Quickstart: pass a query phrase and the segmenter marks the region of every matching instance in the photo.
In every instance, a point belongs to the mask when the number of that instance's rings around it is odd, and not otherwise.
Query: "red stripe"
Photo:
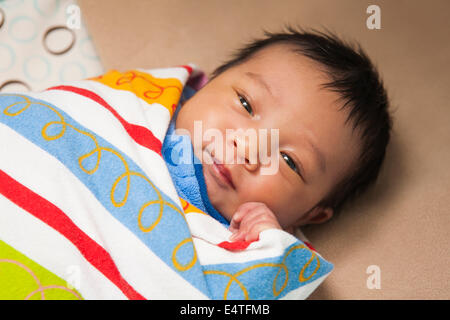
[[[31,190],[21,184],[1,170],[0,171],[0,193],[20,207],[45,223],[60,233],[75,245],[88,262],[90,263],[121,290],[129,299],[139,299],[144,300],[145,298],[141,295],[130,285],[122,277],[113,260],[108,252],[77,227],[65,213],[57,207]]]
[[[187,65],[181,65],[180,67],[184,68],[188,71],[189,75],[191,74],[193,70],[192,67],[191,67]]]
[[[308,247],[310,249],[314,251],[316,251],[314,247],[308,242],[304,241],[304,242]]]
[[[63,90],[68,91],[79,94],[96,102],[104,107],[114,115],[120,122],[129,135],[139,144],[156,152],[161,156],[161,152],[162,144],[160,140],[156,138],[150,130],[142,126],[133,124],[128,122],[120,116],[118,112],[108,104],[105,100],[95,93],[89,90],[82,88],[71,86],[60,85],[62,86],[57,86],[48,88],[47,90]]]
[[[224,241],[216,245],[227,250],[232,251],[239,251],[244,250],[254,241],[238,241],[232,242]]]

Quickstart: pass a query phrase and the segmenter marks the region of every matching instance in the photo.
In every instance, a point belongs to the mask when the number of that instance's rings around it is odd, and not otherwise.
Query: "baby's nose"
[[[237,156],[237,163],[245,165],[247,169],[253,171],[257,169],[259,165],[258,154],[258,142],[257,138],[252,136],[246,135],[236,135],[233,140],[233,141]]]

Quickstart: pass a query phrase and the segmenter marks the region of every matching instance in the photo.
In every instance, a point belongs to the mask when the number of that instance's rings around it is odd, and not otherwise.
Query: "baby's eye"
[[[281,155],[290,168],[296,172],[298,174],[300,174],[297,165],[295,163],[291,158],[291,157],[283,152],[281,152]]]
[[[249,103],[245,98],[240,95],[238,95],[240,101],[242,105],[246,110],[249,114],[253,116],[253,110]]]

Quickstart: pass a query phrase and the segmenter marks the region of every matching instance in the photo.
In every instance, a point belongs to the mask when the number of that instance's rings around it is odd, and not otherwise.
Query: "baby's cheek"
[[[246,198],[251,198],[253,199],[248,201],[257,201],[265,203],[267,207],[271,210],[281,225],[286,225],[293,219],[291,216],[301,212],[302,208],[303,198],[301,190],[295,189],[286,181],[273,177],[273,179],[262,179],[260,184],[254,188],[249,188]]]
[[[280,179],[275,175],[260,175],[252,179],[251,183],[247,184],[248,187],[244,189],[245,195],[248,198],[252,198],[248,201],[257,201],[265,203],[270,202],[277,202],[286,192],[285,187]]]

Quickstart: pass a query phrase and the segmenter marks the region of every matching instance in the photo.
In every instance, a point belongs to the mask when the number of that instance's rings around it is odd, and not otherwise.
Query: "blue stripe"
[[[257,260],[253,260],[245,263],[235,263],[208,265],[203,266],[207,274],[207,282],[213,295],[213,299],[225,299],[225,291],[232,278],[230,275],[235,275],[240,284],[233,280],[230,286],[226,298],[230,300],[245,299],[244,290],[241,286],[244,287],[249,299],[268,300],[273,300],[281,298],[291,291],[310,283],[315,280],[331,272],[333,268],[333,265],[319,256],[308,249],[295,249],[289,253],[290,249],[303,244],[300,240],[287,248],[282,256]],[[310,264],[302,271],[303,267],[310,261]],[[229,275],[220,274],[220,271],[231,274]],[[299,277],[301,273],[304,278],[300,281]],[[261,265],[255,268],[249,268],[249,267]],[[287,255],[286,259],[283,262],[283,258]],[[246,267],[250,270],[245,271]]]

